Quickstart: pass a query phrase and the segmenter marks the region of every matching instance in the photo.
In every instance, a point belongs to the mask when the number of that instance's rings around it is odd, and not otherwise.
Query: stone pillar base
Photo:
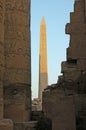
[[[0,121],[0,130],[13,130],[13,124],[12,120],[8,119],[3,119],[1,120]]]
[[[36,130],[36,127],[37,121],[32,121],[28,122],[23,122],[15,123],[14,126],[14,130]]]

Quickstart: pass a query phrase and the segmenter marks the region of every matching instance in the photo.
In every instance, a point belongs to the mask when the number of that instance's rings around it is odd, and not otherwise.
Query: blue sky
[[[70,12],[73,12],[74,2],[74,0],[31,0],[31,54],[32,78],[32,97],[35,98],[38,96],[38,91],[39,73],[39,50],[40,32],[40,25],[42,17],[43,16],[45,17],[47,32],[47,42],[48,60],[48,79],[49,85],[52,84],[56,83],[59,75],[61,74],[61,62],[66,60],[66,49],[69,45],[69,35],[66,35],[65,32],[65,26],[69,21],[70,23]]]

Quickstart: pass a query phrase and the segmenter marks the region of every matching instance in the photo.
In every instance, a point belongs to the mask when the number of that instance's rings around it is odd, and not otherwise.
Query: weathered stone
[[[70,21],[73,23],[77,22],[84,23],[84,13],[83,12],[80,12],[76,13],[70,13]]]
[[[84,12],[85,10],[84,11],[85,7],[85,0],[78,0],[76,1],[75,2],[74,7],[74,11],[78,13],[79,12]]]
[[[38,111],[42,110],[42,107],[41,100],[37,98],[36,98],[32,100],[32,111]]]
[[[13,122],[22,122],[30,120],[31,110],[31,57],[30,38],[30,0],[17,0],[19,1],[13,0],[8,1],[2,0],[0,0],[0,130],[13,130]],[[10,119],[9,121],[8,119],[9,117]],[[3,119],[4,117],[5,118],[7,119]],[[3,100],[4,98],[4,102]],[[12,122],[11,120],[12,118]]]
[[[7,119],[2,119],[4,120],[0,120],[0,130],[13,130],[13,122],[11,120]]]
[[[19,0],[17,1],[5,1],[5,11],[6,9],[4,16],[5,16],[4,25],[4,32],[5,50],[5,63],[4,82],[4,98],[5,102],[4,107],[4,114],[5,118],[10,118],[15,122],[19,122],[26,121],[30,120],[31,106],[31,57],[30,38],[30,0],[22,0],[24,1]]]
[[[86,0],[76,0],[74,6],[74,13],[71,13],[70,16],[70,24],[69,22],[66,26],[66,33],[69,34],[70,34],[70,41],[69,46],[67,49],[67,61],[63,62],[62,61],[61,71],[63,74],[64,75],[60,76],[59,77],[57,84],[49,86],[44,90],[43,95],[43,110],[50,119],[51,117],[53,128],[53,130],[85,130],[86,128],[86,84]]]
[[[1,81],[0,84],[0,121],[3,117],[3,85]]]
[[[16,84],[12,85],[8,86],[10,87],[5,86],[7,87],[4,89],[4,93],[5,97],[4,95],[5,102],[4,109],[5,107],[4,112],[5,118],[9,118],[8,117],[14,121],[14,122],[18,122],[27,121],[30,119],[31,107],[31,94],[30,87],[28,85],[22,84]]]
[[[4,1],[2,0],[0,0],[0,119],[4,118],[3,117],[3,84],[4,76],[3,78],[4,72],[4,63],[5,65],[4,56]]]
[[[80,130],[78,129],[85,130],[86,128],[86,94],[81,95],[83,94],[79,94],[74,96],[75,102],[75,108],[76,122],[76,130]],[[85,90],[85,92],[86,92],[86,91]]]
[[[30,6],[30,1],[24,0],[22,1],[20,0],[15,2],[11,1],[6,1],[5,4],[6,8],[5,17],[5,35],[4,33],[5,41],[5,51],[6,61],[5,59],[6,65],[5,77],[5,81],[4,85],[6,86],[9,86],[11,84],[21,83],[31,85],[31,62],[30,45],[30,17],[30,10],[29,12]],[[22,25],[22,29],[21,27]],[[21,62],[20,60],[21,58]]]
[[[43,109],[44,111],[47,115],[52,121],[52,130],[58,130],[56,129],[62,130],[66,130],[64,129],[69,130],[69,129],[71,130],[75,130],[76,125],[75,124],[75,114],[74,103],[73,96],[66,96],[62,94],[62,91],[57,92],[59,91],[58,90],[54,91],[56,90],[51,90],[53,91],[47,92],[45,90],[43,97],[44,95],[43,104]],[[50,107],[51,106],[53,107]]]
[[[14,130],[36,130],[36,127],[37,121],[30,121],[32,122],[28,122],[16,123],[14,125]]]

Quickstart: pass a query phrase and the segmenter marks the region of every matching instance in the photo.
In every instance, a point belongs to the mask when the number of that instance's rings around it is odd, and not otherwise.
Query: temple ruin
[[[31,102],[31,47],[30,34],[31,36],[30,29],[30,0],[0,0],[0,130],[39,130],[45,130],[45,128],[48,130],[86,130],[86,0],[75,0],[74,7],[74,12],[70,12],[70,23],[67,23],[66,28],[66,34],[70,34],[70,39],[69,46],[67,49],[67,54],[66,61],[62,61],[61,68],[62,75],[58,77],[58,80],[56,84],[51,85],[46,88],[45,83],[42,91],[41,90],[40,96],[43,100],[42,101],[43,107],[43,111],[40,111],[40,113],[32,113]],[[43,18],[42,25],[45,29],[45,22]],[[46,36],[44,35],[43,41],[46,41]],[[45,33],[45,30],[41,32]],[[42,92],[43,90],[43,98],[42,96]],[[45,67],[44,71],[47,68]],[[46,82],[46,80],[43,81]],[[45,46],[46,48],[46,43]]]
[[[61,71],[63,75],[59,76],[58,81],[57,83],[47,87],[44,91],[43,94],[43,110],[46,115],[52,120],[52,130],[85,130],[86,128],[86,0],[76,0],[74,4],[74,12],[71,12],[70,15],[70,23],[67,23],[66,28],[66,34],[68,34],[70,35],[70,39],[69,46],[67,49],[67,56],[66,61],[62,62],[61,67]]]

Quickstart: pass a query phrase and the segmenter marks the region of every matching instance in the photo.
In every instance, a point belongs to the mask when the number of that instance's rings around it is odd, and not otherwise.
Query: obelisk
[[[47,45],[46,30],[46,25],[44,17],[42,17],[42,19],[40,27],[40,47],[39,62],[39,98],[42,102],[42,93],[44,89],[45,89],[48,84],[48,75],[47,60]]]

